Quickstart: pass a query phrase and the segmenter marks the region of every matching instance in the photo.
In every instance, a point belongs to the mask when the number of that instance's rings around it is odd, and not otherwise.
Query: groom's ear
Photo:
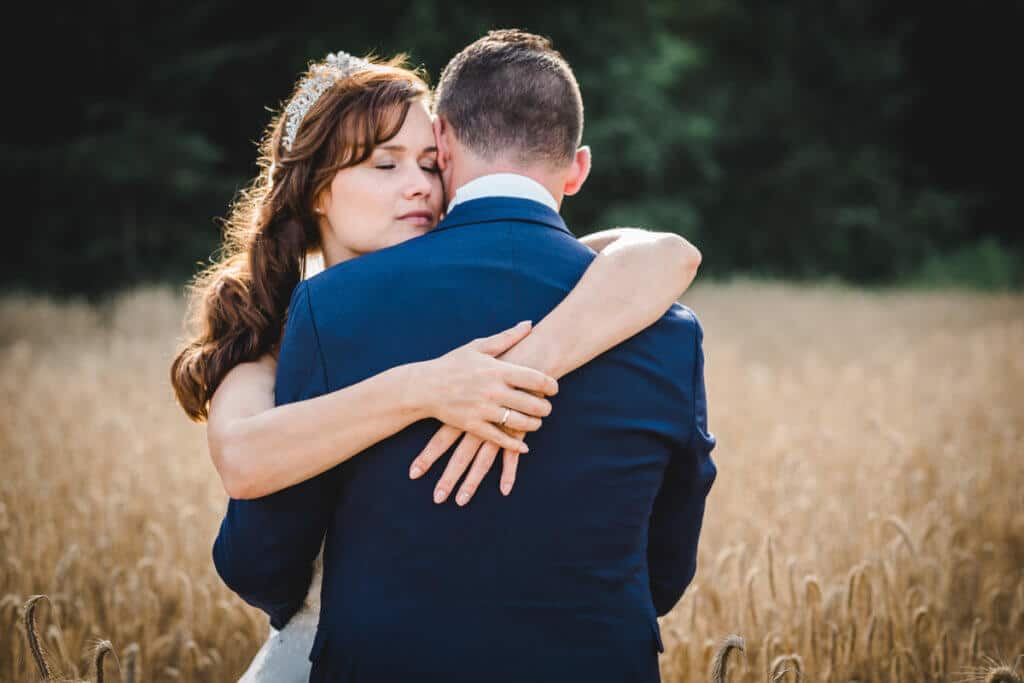
[[[572,196],[579,192],[583,184],[589,175],[591,168],[591,151],[589,146],[583,146],[577,150],[571,165],[571,170],[565,181],[563,193],[567,196]]]
[[[437,116],[434,120],[432,124],[437,150],[437,161],[439,170],[443,172],[447,170],[450,159],[450,149],[446,137],[447,130],[447,125],[443,117]]]

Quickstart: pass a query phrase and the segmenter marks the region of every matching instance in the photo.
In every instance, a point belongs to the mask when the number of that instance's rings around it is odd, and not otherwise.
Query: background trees
[[[218,218],[254,171],[255,141],[308,60],[338,49],[383,54],[406,51],[435,77],[452,54],[491,27],[516,26],[550,36],[577,71],[586,104],[585,142],[594,148],[595,169],[584,192],[564,205],[567,219],[579,234],[618,223],[678,231],[701,245],[707,274],[748,273],[803,278],[833,277],[865,283],[947,279],[997,287],[1022,283],[1024,239],[1010,208],[1010,138],[1019,116],[1009,106],[1011,30],[1022,17],[1015,2],[994,2],[968,16],[930,5],[925,12],[876,0],[830,2],[727,0],[544,3],[523,0],[510,9],[483,8],[462,1],[417,0],[413,3],[321,4],[314,13],[288,4],[258,15],[250,4],[216,0],[196,6],[160,1],[145,4],[121,1],[45,9],[48,32],[33,52],[22,52],[12,87],[14,123],[3,134],[4,182],[11,195],[9,231],[15,244],[2,258],[4,284],[69,292],[98,292],[143,280],[184,280],[218,245]]]

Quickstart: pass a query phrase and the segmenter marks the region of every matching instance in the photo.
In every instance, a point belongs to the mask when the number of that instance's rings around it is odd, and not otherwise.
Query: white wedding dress
[[[302,607],[280,631],[270,628],[269,637],[258,652],[247,670],[238,683],[308,683],[311,669],[311,664],[308,658],[314,641],[320,614],[320,600],[323,569],[322,552],[316,557],[311,583]]]

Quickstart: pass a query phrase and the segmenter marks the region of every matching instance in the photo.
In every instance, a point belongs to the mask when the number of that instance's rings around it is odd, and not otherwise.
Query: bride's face
[[[438,222],[443,200],[441,180],[437,168],[437,152],[429,113],[423,101],[411,103],[403,125],[396,136],[375,148],[367,160],[358,165],[338,170],[328,189],[321,194],[316,208],[319,213],[325,266],[394,245],[429,232]]]

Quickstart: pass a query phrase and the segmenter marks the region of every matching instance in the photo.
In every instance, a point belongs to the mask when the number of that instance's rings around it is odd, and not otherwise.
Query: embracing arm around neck
[[[557,379],[655,323],[689,287],[696,275],[701,259],[700,251],[680,235],[630,228],[616,228],[585,236],[579,240],[599,253],[576,286],[556,308],[538,323],[531,335],[503,355],[502,359],[537,369]]]
[[[312,399],[274,407],[275,360],[268,356],[258,361],[239,365],[229,373],[215,393],[209,410],[208,441],[211,457],[229,496],[242,499],[266,496],[320,474],[421,419],[437,416],[441,411],[420,399],[431,363],[440,363],[441,359],[395,367],[356,384]],[[657,321],[690,284],[700,262],[700,253],[684,239],[672,234],[617,228],[581,240],[599,252],[577,285],[560,304],[527,334],[513,333],[514,345],[499,358],[507,363],[531,368],[556,379]],[[550,412],[550,403],[539,398],[522,419],[531,432],[541,427],[539,418]],[[451,377],[450,371],[433,375]],[[536,376],[519,382],[539,381]],[[515,444],[522,437],[509,437]]]
[[[536,327],[530,335],[499,357],[503,360],[537,370],[558,379],[658,321],[691,284],[701,261],[701,253],[685,239],[675,234],[650,232],[631,228],[618,228],[586,236],[580,241],[599,252],[574,288]],[[446,424],[438,430],[411,464],[410,477],[421,477],[450,447],[459,442],[435,488],[434,499],[437,503],[445,502],[465,473],[456,498],[456,504],[467,505],[495,460],[501,447],[493,441],[485,441]],[[507,496],[514,485],[519,454],[506,449],[503,454],[500,489]],[[513,436],[524,437],[522,431],[510,430]]]

